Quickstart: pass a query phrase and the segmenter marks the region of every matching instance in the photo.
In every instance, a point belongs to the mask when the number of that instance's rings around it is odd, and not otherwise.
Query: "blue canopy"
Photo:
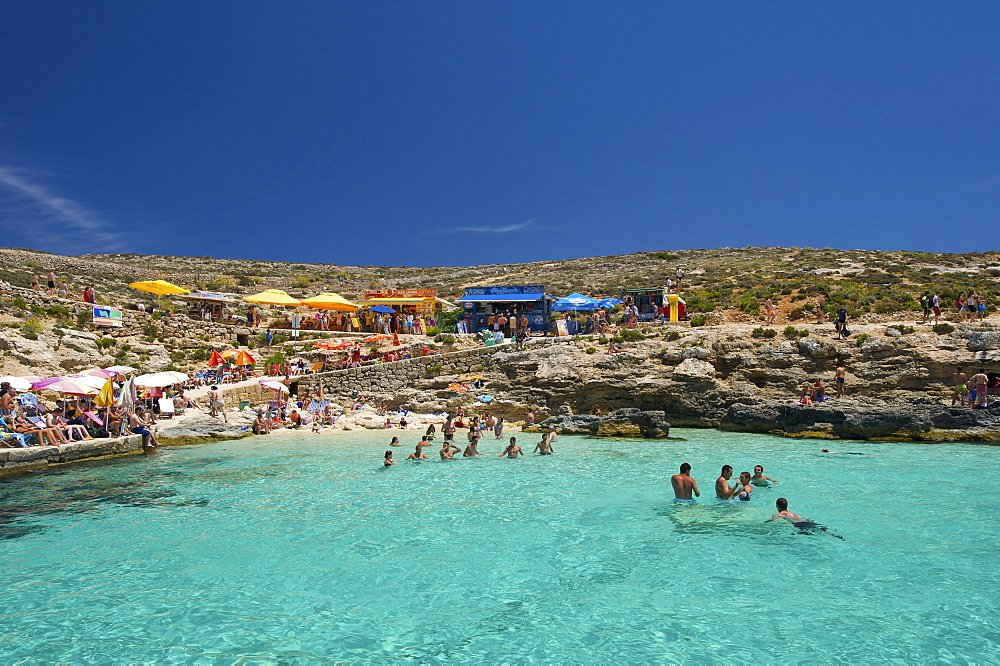
[[[538,301],[546,297],[545,293],[537,292],[530,293],[494,294],[476,295],[469,295],[456,299],[456,303],[479,302],[531,302]]]
[[[556,301],[552,306],[552,311],[593,311],[601,308],[598,301],[587,296],[577,293],[573,293],[565,297]]]
[[[394,313],[397,311],[390,307],[383,305],[377,305],[367,309],[373,312],[384,313]]]
[[[614,306],[622,304],[624,302],[620,299],[612,297],[609,298],[601,299],[598,302],[601,308],[613,308]]]

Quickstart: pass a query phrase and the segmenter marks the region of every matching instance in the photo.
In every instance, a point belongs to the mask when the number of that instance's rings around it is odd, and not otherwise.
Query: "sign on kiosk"
[[[123,308],[103,306],[93,306],[93,323],[98,326],[104,326],[123,327]]]

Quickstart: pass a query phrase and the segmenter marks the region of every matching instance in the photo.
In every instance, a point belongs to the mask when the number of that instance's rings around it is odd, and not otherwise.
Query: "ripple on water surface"
[[[820,660],[992,661],[999,659],[996,590],[1000,588],[993,550],[999,521],[980,484],[998,449],[978,446],[844,443],[877,456],[822,455],[820,443],[709,431],[677,431],[683,441],[593,440],[562,436],[552,457],[406,462],[385,470],[380,464],[387,437],[380,433],[263,438],[161,451],[153,455],[46,471],[1,482],[0,548],[9,578],[2,595],[0,652],[6,661],[29,657],[44,661],[308,661],[333,659],[451,661],[716,661],[753,652],[769,661]],[[757,489],[751,502],[725,507],[706,500],[724,462],[741,472],[760,462],[781,486]],[[697,506],[670,502],[669,477],[684,460],[692,464],[703,494]],[[766,523],[780,490],[794,509],[830,530],[800,530],[785,522]],[[491,438],[482,449],[500,451]]]

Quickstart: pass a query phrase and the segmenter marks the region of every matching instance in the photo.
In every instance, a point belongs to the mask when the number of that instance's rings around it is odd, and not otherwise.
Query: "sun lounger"
[[[172,398],[159,398],[158,402],[160,410],[160,418],[172,418],[176,412]]]

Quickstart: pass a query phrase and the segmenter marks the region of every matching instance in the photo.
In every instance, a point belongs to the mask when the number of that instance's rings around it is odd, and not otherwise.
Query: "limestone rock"
[[[673,377],[677,381],[696,382],[709,382],[714,381],[715,369],[710,363],[696,358],[687,358],[674,368]]]

